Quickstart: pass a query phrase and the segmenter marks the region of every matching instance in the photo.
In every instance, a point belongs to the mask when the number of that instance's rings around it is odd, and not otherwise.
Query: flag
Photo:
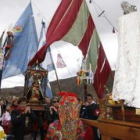
[[[3,37],[5,32],[3,32],[0,38],[0,89],[1,87],[1,83],[2,75],[2,71],[4,63],[4,50],[2,45]]]
[[[97,63],[97,65],[94,76],[94,88],[100,100],[101,99],[104,97],[105,86],[108,79],[109,75],[111,71],[111,69],[109,63],[107,59],[103,48],[101,44],[100,43],[99,52]]]
[[[45,59],[41,64],[41,65],[43,68],[48,70],[49,72],[55,70],[55,66],[53,60],[51,52],[51,48],[49,47],[48,46],[46,55]]]
[[[51,71],[55,69],[54,64],[52,58],[51,52],[51,48],[49,47],[47,48],[47,52],[45,58],[45,59],[41,64],[41,65],[43,68],[49,70],[47,71]],[[42,26],[39,39],[39,45],[38,50],[44,45],[46,44],[46,36],[45,38],[46,32],[46,25],[44,21],[42,19]]]
[[[57,56],[57,68],[62,68],[66,67],[66,65],[63,59],[62,58],[62,57],[59,53]]]
[[[98,57],[99,52],[98,51],[99,47],[101,43],[92,18],[88,8],[85,0],[62,0],[49,26],[47,31],[46,36],[47,43],[37,52],[33,58],[29,63],[29,65],[32,65],[38,60],[40,64],[44,59],[46,54],[46,51],[49,46],[56,41],[61,40],[72,43],[74,45],[78,46],[81,51],[82,51],[83,55],[86,59],[87,65],[91,65],[92,71],[95,71],[96,65],[98,68],[97,63],[97,57],[100,58],[100,56]],[[97,93],[98,93],[99,97],[102,97],[101,93],[103,93],[103,90],[99,92],[98,87],[97,87],[95,86],[94,86]],[[108,79],[101,74],[105,72],[103,68],[102,73],[94,74],[97,75],[106,80]],[[101,88],[103,88],[104,84],[103,82],[102,84],[100,84]],[[94,80],[95,84],[98,79]],[[99,71],[96,68],[96,73]],[[99,86],[98,83],[100,83],[100,82],[97,82],[97,85],[98,86]]]
[[[47,50],[47,52],[48,52],[46,56],[46,61],[44,61],[41,65],[41,66],[49,71],[55,70],[54,69],[54,64],[53,66],[50,52],[51,51],[49,47]],[[46,42],[46,37],[45,39],[46,29],[46,25],[44,21],[42,19],[42,26],[39,39],[39,44],[38,51]],[[45,93],[46,97],[52,98],[53,96],[50,84],[48,77],[48,74],[47,76],[47,80],[44,80],[42,83],[42,88],[43,90],[45,86],[46,87],[45,90],[46,90]]]
[[[10,56],[9,58],[5,63],[3,71],[3,75],[2,77],[3,79],[8,77],[17,75],[22,73],[26,71],[29,60],[34,56],[38,49],[38,45],[39,45],[36,31],[35,27],[35,23],[31,4],[30,2],[16,23],[13,28],[14,34],[14,41]]]
[[[51,88],[50,83],[48,79],[47,77],[47,79],[46,92],[46,97],[52,98],[53,96]]]
[[[41,22],[42,25],[39,38],[39,45],[38,50],[44,45],[46,44],[46,36],[45,38],[46,31],[47,29],[46,24],[43,20],[43,18]]]
[[[0,70],[2,70],[3,69],[3,65],[4,65],[4,49],[2,44],[3,38],[5,31],[2,34],[0,38]],[[0,80],[1,81],[1,79]],[[1,73],[2,73],[2,72]],[[1,77],[0,77],[1,78]]]
[[[74,45],[78,46],[81,49],[84,56],[85,58],[93,35],[96,34],[93,32],[96,32],[94,23],[91,16],[86,3],[85,0],[62,0],[49,26],[46,34],[46,38],[47,42],[36,54],[30,62],[29,65],[33,65],[38,59],[39,63],[40,63],[44,60],[46,53],[47,48],[54,42],[59,40],[63,40],[71,43]]]

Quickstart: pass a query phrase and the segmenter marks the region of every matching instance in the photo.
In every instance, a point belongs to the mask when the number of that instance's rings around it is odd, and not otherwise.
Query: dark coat
[[[98,115],[96,115],[96,111],[99,110],[99,105],[98,105],[94,103],[93,103],[87,107],[88,119],[92,120],[96,120],[98,117]]]
[[[80,118],[88,119],[88,106],[86,106],[82,105],[81,107],[80,114]]]
[[[22,140],[24,139],[24,135],[27,133],[32,133],[33,128],[32,126],[32,122],[35,122],[37,119],[36,115],[34,114],[32,110],[31,109],[31,113],[26,114],[22,114],[17,110],[13,110],[11,114],[12,129],[11,132],[13,136],[14,134],[14,140]],[[28,124],[26,127],[25,121],[27,117],[28,119]]]

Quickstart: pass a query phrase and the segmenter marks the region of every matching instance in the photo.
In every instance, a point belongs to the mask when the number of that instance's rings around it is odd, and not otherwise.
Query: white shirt
[[[97,103],[94,101],[93,100],[90,104],[90,105],[94,103],[95,104]]]
[[[7,112],[3,113],[2,117],[0,119],[3,123],[4,120],[9,121],[11,120],[11,116],[9,112],[5,111]]]

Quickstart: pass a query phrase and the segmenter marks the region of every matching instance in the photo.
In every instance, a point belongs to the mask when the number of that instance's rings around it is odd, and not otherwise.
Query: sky
[[[100,38],[104,48],[106,54],[112,69],[115,69],[115,65],[117,58],[118,45],[117,32],[112,34],[112,30],[114,26],[117,30],[118,29],[117,24],[117,19],[123,15],[123,12],[120,5],[122,1],[123,0],[92,0],[92,3],[89,3],[89,0],[86,0],[90,11],[94,21]],[[7,0],[0,0],[0,34],[1,34],[3,30],[7,29],[9,25],[13,24],[14,25],[17,20],[24,10],[30,1],[31,0],[11,0],[13,1]],[[45,20],[48,26],[57,8],[61,1],[62,0],[32,0],[33,6],[41,13]],[[125,0],[132,4],[137,6],[138,12],[140,11],[140,1],[138,0]],[[6,87],[5,86],[10,84],[12,79],[13,82],[16,79],[10,78],[2,82],[2,87]],[[66,46],[64,45],[70,46],[67,48],[71,47],[71,44],[62,42],[63,43],[59,42],[60,43],[55,43],[55,47],[61,44],[61,46]],[[24,79],[20,80],[22,78],[17,78],[17,82],[19,79],[21,82],[18,82],[15,84],[20,83],[22,86],[23,84]],[[77,54],[78,52],[78,57],[76,58],[77,60],[79,56],[80,58],[81,53],[76,49]],[[105,11],[103,15],[99,17],[97,16],[103,11]],[[69,77],[71,77],[72,76],[68,70],[67,69],[67,73],[69,73]],[[62,51],[61,54],[65,55]],[[9,80],[9,84],[7,84],[8,82]],[[75,48],[74,46],[73,49]]]

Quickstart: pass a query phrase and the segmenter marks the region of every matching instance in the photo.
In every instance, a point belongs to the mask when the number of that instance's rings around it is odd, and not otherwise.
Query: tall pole
[[[56,77],[59,90],[61,93],[61,89],[60,84],[56,70],[55,68],[55,73]]]
[[[84,84],[84,94],[86,98],[87,95],[87,84]]]
[[[55,67],[54,65],[54,69],[56,77],[59,90],[61,93],[61,89],[60,82],[59,81],[57,72]],[[51,48],[50,50],[50,54],[52,62],[54,62],[53,59],[51,51]]]
[[[4,54],[3,53],[2,40],[5,32],[4,30],[0,38],[0,47],[1,59],[0,57],[1,61],[0,64],[1,62],[0,66],[1,64],[0,68],[1,66],[0,71],[0,96],[1,94],[1,84],[2,78],[3,64],[4,59],[3,56]],[[7,38],[4,43],[5,46],[7,40]]]

